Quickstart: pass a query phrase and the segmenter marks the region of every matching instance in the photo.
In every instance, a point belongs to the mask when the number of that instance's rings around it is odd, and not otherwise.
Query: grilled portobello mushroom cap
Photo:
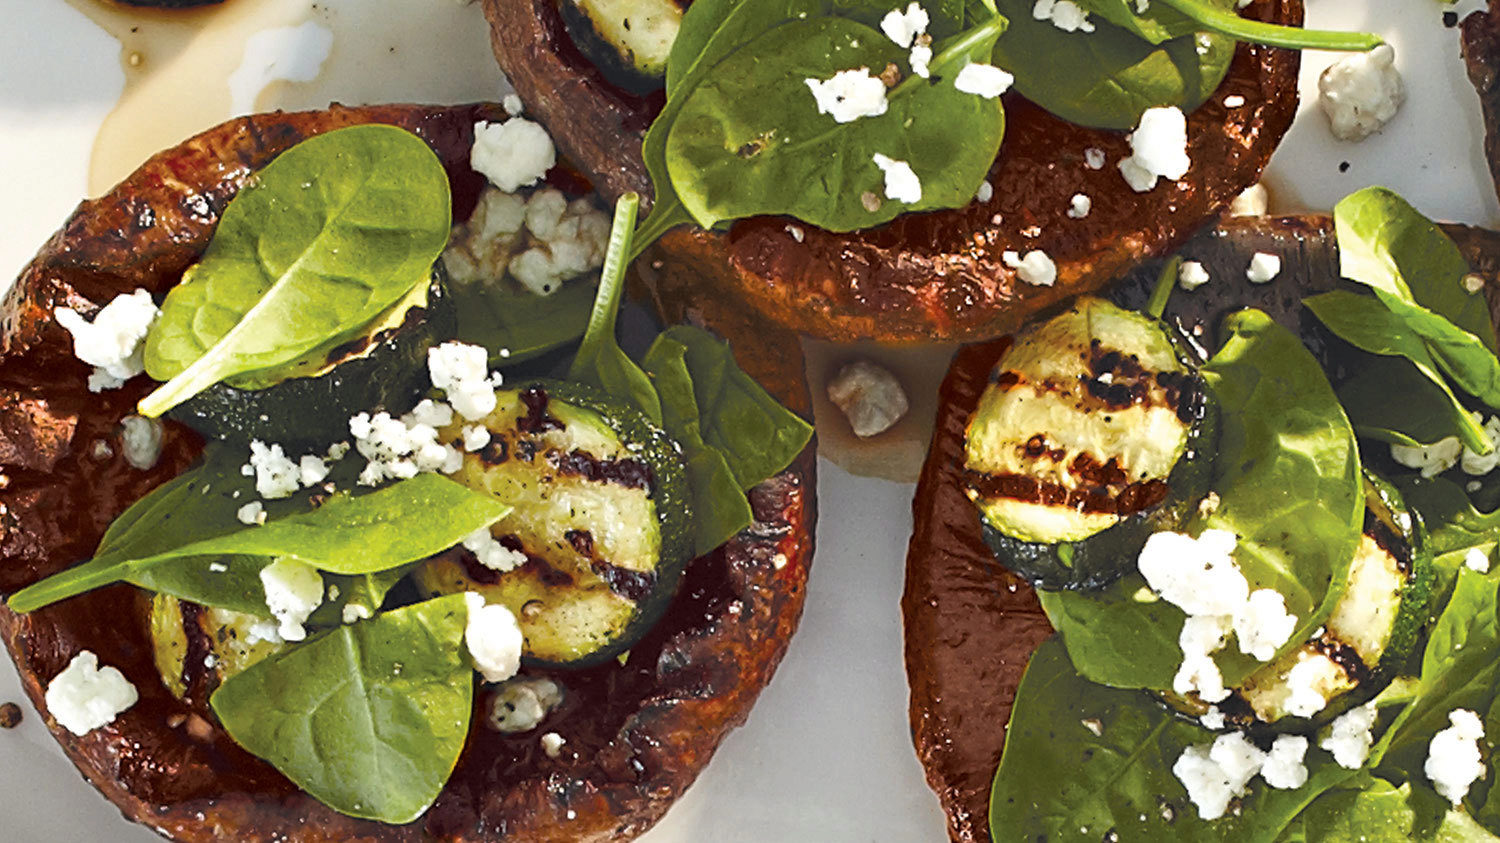
[[[917,486],[902,605],[905,628],[905,657],[910,692],[910,721],[917,753],[946,813],[950,838],[965,843],[990,840],[988,813],[991,786],[1000,758],[1015,692],[1034,649],[1053,632],[1028,582],[1000,566],[984,543],[979,514],[964,492],[964,435],[969,418],[989,381],[990,372],[1009,343],[1005,339],[961,348],[941,386],[934,437]],[[1327,216],[1231,218],[1191,239],[1179,253],[1203,263],[1214,281],[1192,293],[1176,292],[1167,314],[1207,348],[1218,348],[1216,327],[1225,313],[1247,306],[1259,307],[1287,327],[1300,331],[1316,353],[1322,342],[1315,320],[1300,307],[1302,296],[1334,289],[1340,278],[1333,223]],[[1458,226],[1444,226],[1474,267],[1492,275],[1500,254],[1500,233]],[[1108,294],[1119,305],[1136,308],[1145,302],[1161,268],[1153,261],[1127,274]],[[1255,251],[1280,255],[1284,269],[1273,283],[1256,287],[1245,280],[1244,268]],[[1486,289],[1493,307],[1500,297],[1494,286]]]
[[[477,692],[474,726],[455,773],[433,808],[411,825],[389,826],[336,814],[232,742],[201,701],[178,701],[158,678],[149,634],[150,594],[125,586],[106,588],[22,617],[0,608],[0,632],[34,704],[45,713],[44,689],[78,651],[89,648],[135,683],[141,700],[112,723],[80,737],[45,719],[78,770],[129,817],[181,841],[514,840],[624,840],[645,831],[695,778],[728,730],[742,722],[782,656],[801,613],[814,533],[814,453],[811,445],[790,467],[750,492],[757,524],[719,549],[688,564],[680,594],[625,661],[554,675],[567,694],[539,731],[504,735],[485,726],[493,693]],[[167,423],[161,460],[146,472],[130,467],[120,453],[119,422],[151,387],[144,378],[104,394],[87,392],[88,366],[72,356],[71,337],[52,319],[53,308],[66,305],[87,313],[136,286],[163,293],[204,250],[226,203],[256,169],[307,136],[358,123],[394,123],[428,140],[451,175],[457,220],[468,218],[484,180],[467,166],[474,122],[505,119],[494,105],[439,107],[396,105],[257,115],[224,123],[152,158],[110,193],[83,203],[26,269],[4,301],[0,335],[0,559],[0,592],[7,594],[90,556],[109,522],[131,503],[191,465],[203,442],[183,425]],[[788,406],[807,415],[809,402],[793,335],[727,307],[694,285],[674,288],[669,319],[692,318],[733,341],[740,364]],[[555,759],[541,751],[537,735],[550,729],[566,736],[568,748]],[[113,446],[113,457],[93,447],[100,440]]]
[[[1257,179],[1296,111],[1299,52],[1241,43],[1225,82],[1188,120],[1189,154],[1194,164],[1183,179],[1140,194],[1130,189],[1114,165],[1130,151],[1124,133],[1080,127],[1058,119],[1013,92],[1005,95],[1006,131],[1001,151],[988,177],[994,197],[958,209],[902,216],[882,227],[850,234],[831,233],[777,216],[738,221],[721,233],[683,227],[669,233],[648,254],[667,276],[698,275],[795,331],[833,340],[874,339],[886,341],[981,340],[1014,329],[1032,313],[1080,292],[1095,290],[1145,258],[1165,255],[1218,215],[1231,199]],[[661,89],[643,95],[620,87],[575,44],[556,0],[483,0],[496,56],[532,116],[548,127],[562,152],[579,164],[607,197],[630,191],[653,195],[640,152],[643,135],[665,101]],[[1000,260],[1004,250],[1044,250],[1057,263],[1058,279],[1050,288],[1025,284]],[[1302,0],[1255,0],[1243,13],[1260,20],[1300,25]],[[1090,195],[1093,210],[1081,221],[1065,216],[1074,193]],[[1109,162],[1098,171],[1083,163],[1087,148],[1103,149]],[[1225,108],[1229,96],[1243,97],[1244,105]]]

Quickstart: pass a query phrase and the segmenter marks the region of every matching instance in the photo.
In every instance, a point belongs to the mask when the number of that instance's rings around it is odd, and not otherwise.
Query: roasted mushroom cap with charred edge
[[[689,564],[678,599],[625,662],[565,674],[569,698],[545,724],[567,737],[567,750],[554,760],[542,751],[535,732],[506,736],[476,724],[454,774],[436,804],[415,824],[388,826],[337,815],[234,744],[203,709],[176,700],[156,677],[142,606],[151,596],[124,585],[106,588],[22,617],[0,609],[0,628],[29,696],[41,710],[45,686],[79,650],[91,649],[135,683],[141,700],[111,724],[80,737],[48,722],[72,762],[129,817],[182,841],[513,840],[624,840],[644,832],[697,776],[726,732],[742,722],[782,656],[801,613],[814,533],[814,452],[810,445],[788,469],[749,492],[757,523],[725,546]],[[73,357],[71,338],[52,318],[53,307],[70,306],[88,314],[120,293],[143,287],[159,295],[202,253],[225,205],[253,171],[307,136],[354,124],[380,122],[408,128],[431,144],[451,175],[457,219],[467,219],[484,180],[467,165],[475,120],[503,120],[505,112],[492,105],[441,107],[397,105],[260,115],[224,123],[154,157],[107,195],[83,203],[26,269],[5,301],[0,348],[0,508],[0,590],[7,594],[89,556],[109,522],[132,502],[192,464],[203,443],[184,427],[168,422],[161,459],[150,471],[135,470],[119,454],[119,422],[150,387],[144,378],[100,395],[86,390],[89,367]],[[694,286],[673,287],[665,318],[695,320],[733,342],[739,364],[788,407],[808,415],[809,400],[794,336],[724,306]]]
[[[1130,153],[1124,133],[1085,128],[1062,121],[1013,93],[1005,95],[1006,131],[1000,154],[988,176],[994,197],[958,209],[906,215],[873,230],[837,235],[779,217],[760,217],[737,222],[724,233],[685,227],[668,233],[646,258],[661,261],[663,276],[690,275],[738,296],[775,321],[807,334],[838,341],[868,338],[886,341],[978,340],[1012,330],[1030,314],[1078,293],[1094,290],[1145,258],[1165,255],[1218,214],[1236,194],[1255,182],[1296,111],[1299,52],[1240,43],[1227,78],[1212,97],[1188,117],[1189,155],[1194,164],[1185,177],[1145,193],[1132,192],[1115,165]],[[548,127],[562,151],[583,168],[607,197],[633,191],[652,195],[640,151],[643,134],[664,102],[661,91],[643,96],[616,87],[573,45],[555,0],[484,0],[496,56],[532,116]],[[1047,288],[1024,284],[1002,262],[1002,252],[1043,250],[1057,263],[1058,281]],[[1284,24],[1302,23],[1301,0],[1257,0],[1243,11],[1249,17]],[[1092,198],[1092,211],[1082,220],[1067,217],[1071,197],[1079,192]],[[1108,161],[1100,171],[1085,166],[1085,149],[1103,149]]]
[[[962,348],[942,384],[934,437],[917,488],[902,607],[905,626],[905,656],[910,690],[910,722],[919,759],[946,812],[950,837],[956,841],[988,841],[990,789],[1000,758],[1015,692],[1033,650],[1053,632],[1029,584],[1000,565],[985,545],[975,507],[963,492],[964,428],[1006,340]],[[1340,274],[1331,218],[1319,216],[1276,218],[1232,218],[1192,239],[1181,251],[1188,259],[1202,262],[1216,282],[1191,293],[1176,293],[1170,309],[1173,317],[1207,348],[1217,348],[1215,329],[1224,313],[1246,306],[1257,306],[1293,330],[1309,328],[1315,320],[1300,313],[1303,296],[1333,289]],[[1500,262],[1500,234],[1455,226],[1444,226],[1476,269],[1492,273]],[[1124,277],[1112,295],[1124,307],[1144,303],[1160,268],[1150,263]],[[1280,255],[1284,269],[1274,284],[1254,288],[1242,280],[1245,266],[1255,251]],[[1492,307],[1499,297],[1490,289]]]

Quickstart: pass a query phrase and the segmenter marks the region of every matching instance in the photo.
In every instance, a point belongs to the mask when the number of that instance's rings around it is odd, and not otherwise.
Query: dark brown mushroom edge
[[[236,746],[206,711],[175,700],[156,677],[144,617],[131,603],[149,598],[129,586],[112,586],[22,617],[0,608],[0,628],[29,696],[42,712],[45,686],[83,648],[122,670],[140,692],[140,701],[109,725],[79,738],[45,719],[79,771],[128,816],[176,840],[304,841],[427,840],[605,841],[633,838],[653,824],[702,769],[727,731],[740,724],[784,653],[802,610],[814,532],[814,457],[811,445],[789,468],[750,492],[757,523],[719,550],[692,562],[667,617],[619,663],[560,676],[570,695],[543,725],[566,736],[566,749],[554,760],[541,751],[536,732],[506,736],[485,728],[481,709],[453,777],[432,809],[412,825],[388,826],[339,815],[302,793],[276,771]],[[129,504],[190,465],[203,445],[188,429],[168,423],[162,460],[150,471],[133,470],[121,456],[98,457],[93,445],[103,440],[119,454],[118,425],[149,386],[142,379],[101,395],[86,391],[87,366],[72,357],[70,337],[52,320],[53,307],[68,306],[87,313],[138,285],[159,294],[203,251],[225,204],[253,171],[309,135],[356,123],[385,122],[416,132],[434,148],[451,174],[457,220],[471,212],[483,179],[466,164],[476,119],[504,119],[495,106],[424,107],[399,105],[260,115],[223,124],[153,158],[103,198],[84,202],[24,272],[4,303],[0,364],[0,588],[6,594],[89,556],[109,522]],[[737,315],[718,322],[719,306],[684,287],[674,305],[733,341],[739,363],[790,408],[807,414],[808,400],[795,338]]]
[[[1084,128],[1059,120],[1012,92],[1005,96],[1007,133],[989,178],[994,197],[959,209],[903,216],[885,226],[853,234],[835,234],[773,216],[742,220],[720,234],[685,226],[668,234],[647,255],[662,264],[662,276],[706,277],[775,321],[802,333],[837,341],[867,338],[894,342],[973,341],[1013,329],[1032,313],[1078,293],[1095,289],[1145,258],[1167,254],[1219,214],[1238,193],[1256,182],[1296,111],[1299,52],[1241,43],[1225,82],[1207,102],[1188,117],[1189,153],[1193,165],[1184,178],[1143,194],[1132,192],[1113,164],[1130,153],[1125,133]],[[574,47],[554,0],[484,0],[495,55],[532,117],[547,126],[562,151],[580,166],[609,198],[630,191],[653,195],[640,150],[645,131],[663,104],[662,92],[640,97],[615,86]],[[1049,288],[1022,284],[1000,258],[1004,250],[1044,250],[1058,265],[1058,282]],[[1303,14],[1302,0],[1255,0],[1243,13],[1260,20],[1300,25]],[[1090,195],[1093,210],[1081,221],[1065,216],[1074,193]],[[1101,170],[1088,169],[1083,155],[1088,148],[1102,149],[1110,162]]]
[[[997,564],[982,540],[978,513],[961,489],[965,427],[1007,338],[961,349],[940,388],[935,434],[917,486],[902,605],[913,739],[929,784],[942,802],[952,841],[989,841],[988,810],[992,780],[998,765],[1015,692],[1033,650],[1053,632],[1030,586]],[[1323,336],[1299,304],[1304,296],[1332,289],[1340,276],[1331,217],[1235,217],[1194,237],[1180,252],[1188,259],[1202,262],[1214,281],[1193,292],[1176,291],[1168,312],[1180,328],[1205,348],[1216,349],[1215,328],[1224,314],[1248,305],[1258,307],[1302,335],[1316,353]],[[1446,225],[1476,270],[1485,276],[1492,307],[1499,300],[1494,280],[1500,263],[1500,233]],[[1109,295],[1121,306],[1139,307],[1145,302],[1161,268],[1154,261],[1126,275]],[[1244,280],[1244,268],[1255,251],[1280,255],[1283,269],[1273,283],[1257,287]]]

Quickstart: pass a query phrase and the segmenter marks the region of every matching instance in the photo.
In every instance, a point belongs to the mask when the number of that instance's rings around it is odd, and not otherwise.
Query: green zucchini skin
[[[173,410],[170,415],[209,438],[233,442],[261,441],[317,447],[348,438],[348,419],[355,414],[384,408],[394,413],[408,409],[430,385],[426,363],[427,349],[456,335],[457,313],[439,268],[426,288],[425,303],[407,308],[399,326],[366,334],[329,352],[330,361],[309,376],[292,377],[262,388],[241,388],[221,381]],[[372,326],[382,323],[385,313]]]
[[[1030,541],[1001,530],[980,514],[981,536],[997,560],[1009,570],[1029,581],[1035,588],[1049,590],[1097,590],[1105,587],[1133,569],[1141,547],[1153,532],[1178,528],[1193,512],[1208,490],[1218,438],[1219,411],[1197,368],[1201,359],[1188,343],[1168,325],[1154,320],[1185,373],[1184,402],[1178,413],[1188,428],[1185,448],[1166,479],[1167,493],[1157,505],[1122,518],[1110,527],[1078,540],[1059,542]]]
[[[546,540],[561,530],[527,522],[523,504],[513,497],[517,510],[495,525],[492,534],[519,543],[531,561],[504,574],[467,563],[452,552],[430,561],[415,572],[415,584],[431,596],[469,589],[485,594],[489,601],[505,604],[514,612],[525,636],[523,663],[550,668],[586,668],[618,657],[650,630],[669,606],[692,554],[692,527],[686,469],[676,443],[635,408],[586,385],[535,379],[498,390],[503,397],[487,424],[494,438],[506,441],[505,458],[485,449],[466,456],[466,467],[453,477],[476,488],[494,483],[514,491],[516,480],[497,481],[495,470],[513,468],[523,473],[527,502],[545,508],[550,502],[567,501],[570,519],[601,508],[589,506],[587,495],[635,494],[609,482],[565,480],[543,467],[547,462],[548,431],[523,433],[519,424],[498,430],[493,420],[527,393],[545,395],[541,417],[562,417],[561,436],[577,438],[576,427],[602,422],[631,457],[650,468],[648,497],[653,506],[658,547],[649,578],[635,580],[621,588],[582,566],[562,542]],[[594,552],[594,539],[609,533],[589,525],[588,554]],[[528,442],[535,448],[536,457],[520,457]],[[580,616],[603,622],[576,622]],[[522,461],[538,468],[521,468]]]
[[[674,0],[556,0],[560,15],[575,46],[611,83],[628,92],[643,95],[661,89],[665,83],[666,60],[684,12]]]

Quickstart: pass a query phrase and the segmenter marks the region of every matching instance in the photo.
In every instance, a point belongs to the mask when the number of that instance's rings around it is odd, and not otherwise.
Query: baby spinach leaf
[[[1138,13],[1134,0],[1079,0],[1078,5],[1085,11],[1100,18],[1153,45],[1192,34],[1201,28],[1196,22],[1163,4],[1148,4],[1144,12]]]
[[[630,401],[658,425],[663,420],[660,400],[646,373],[620,348],[616,336],[616,323],[639,205],[639,196],[630,192],[616,202],[610,239],[596,296],[586,332],[569,370],[567,379],[600,387],[608,394]]]
[[[1397,477],[1395,482],[1399,488],[1404,502],[1420,515],[1427,533],[1427,545],[1434,554],[1440,555],[1494,542],[1500,539],[1500,510],[1482,513],[1473,504],[1468,494],[1457,484],[1445,478],[1426,479],[1414,476]]]
[[[246,750],[271,764],[305,792],[337,811],[352,816],[395,824],[414,821],[433,803],[451,775],[467,737],[472,704],[472,671],[462,651],[467,614],[463,595],[457,593],[380,614],[372,620],[342,627],[265,659],[226,680],[211,697],[212,708],[232,738]]]
[[[1233,556],[1252,587],[1278,590],[1299,625],[1282,649],[1298,646],[1327,618],[1343,592],[1364,517],[1359,457],[1354,435],[1320,366],[1296,336],[1259,311],[1247,310],[1230,315],[1224,325],[1225,344],[1202,369],[1220,411],[1220,436],[1211,485],[1220,499],[1212,514],[1194,516],[1185,529],[1195,535],[1212,528],[1232,531],[1240,540]],[[1175,646],[1184,615],[1173,607],[1132,598],[1145,582],[1134,575],[1100,596],[1058,591],[1042,597],[1050,620],[1061,632],[1078,672],[1091,680],[1116,686],[1169,689],[1182,654]],[[1225,683],[1233,687],[1261,664],[1230,645],[1216,655]]]
[[[1491,839],[1486,833],[1473,838],[1473,819],[1451,810],[1447,802],[1425,787],[1413,787],[1410,781],[1398,787],[1384,779],[1361,773],[1343,786],[1323,793],[1300,813],[1278,839],[1282,843],[1405,843],[1409,841],[1473,841]]]
[[[1063,648],[1055,637],[1043,643],[1031,659],[1017,691],[1002,758],[993,783],[990,802],[990,830],[995,840],[1045,840],[1104,839],[1110,831],[1120,840],[1203,840],[1272,841],[1311,800],[1356,775],[1338,766],[1321,750],[1309,749],[1306,761],[1310,773],[1307,783],[1295,790],[1277,790],[1256,781],[1237,812],[1213,821],[1202,820],[1170,768],[1188,745],[1211,743],[1214,736],[1140,692],[1101,687],[1085,681],[1072,670]]]
[[[662,400],[664,430],[681,446],[692,496],[695,555],[700,556],[721,545],[753,522],[753,512],[742,488],[723,453],[704,442],[701,417],[694,389],[694,379],[688,368],[686,346],[663,334],[655,340],[642,361]]]
[[[268,613],[264,588],[260,579],[260,571],[272,561],[264,557],[242,556],[197,556],[169,559],[138,571],[127,579],[131,585],[196,603],[266,617]]]
[[[952,78],[970,61],[986,62],[1006,21],[997,16],[962,34],[937,45],[929,80],[911,74],[887,95],[888,111],[842,124],[819,112],[804,79],[825,80],[848,68],[906,67],[907,53],[878,31],[844,18],[816,17],[783,23],[730,53],[690,92],[670,127],[665,150],[669,178],[679,200],[700,226],[759,214],[784,213],[833,231],[848,231],[880,224],[908,211],[961,206],[968,203],[993,162],[1003,133],[1004,115],[1000,101],[957,91]],[[877,153],[908,163],[921,181],[921,198],[911,203],[885,199],[884,176],[872,157]]]
[[[451,213],[447,175],[432,150],[416,136],[392,126],[362,125],[314,136],[279,155],[230,201],[203,258],[166,297],[161,316],[147,336],[144,355],[148,374],[165,383],[139,403],[140,413],[154,418],[220,380],[292,362],[312,349],[360,328],[419,283],[423,283],[447,240]]]
[[[363,608],[363,618],[372,617],[382,608],[388,593],[404,578],[419,566],[423,560],[418,560],[388,570],[356,575],[326,574],[324,578],[329,587],[328,596],[313,612],[306,625],[313,628],[326,628],[341,625],[346,607],[355,606]]]
[[[1497,673],[1500,669],[1500,622],[1497,618],[1496,596],[1500,573],[1481,574],[1465,567],[1459,569],[1451,595],[1431,630],[1423,653],[1419,683],[1414,701],[1401,711],[1371,753],[1368,767],[1398,771],[1421,770],[1432,735],[1448,726],[1448,714],[1457,707],[1486,712],[1495,697]]]
[[[1205,29],[1244,41],[1291,49],[1314,49],[1348,51],[1368,51],[1384,42],[1374,34],[1308,30],[1302,28],[1268,23],[1245,17],[1203,0],[1156,0],[1197,23]]]
[[[1360,354],[1354,375],[1338,386],[1339,399],[1359,435],[1387,443],[1411,446],[1431,444],[1449,436],[1457,436],[1467,444],[1478,445],[1482,429],[1441,379],[1435,381],[1408,359]]]
[[[1482,454],[1494,450],[1480,423],[1467,411],[1441,371],[1428,343],[1414,331],[1410,322],[1379,299],[1339,290],[1305,298],[1303,303],[1332,333],[1359,349],[1374,355],[1404,358],[1411,366],[1379,365],[1357,371],[1352,386],[1340,391],[1358,402],[1355,406],[1366,420],[1373,414],[1376,426],[1406,432],[1415,428],[1423,437],[1441,431],[1438,439],[1455,434],[1470,448]],[[1418,393],[1405,400],[1391,401],[1396,386],[1411,386],[1413,369],[1429,382],[1430,388],[1417,385]],[[1421,396],[1441,398],[1431,404],[1417,404]],[[1384,377],[1399,378],[1380,390]],[[1485,353],[1492,362],[1495,355]]]
[[[335,495],[315,510],[271,520],[260,526],[239,525],[230,531],[148,553],[140,548],[100,556],[27,587],[10,598],[12,611],[27,612],[111,583],[138,577],[157,564],[187,557],[215,557],[231,555],[295,559],[332,574],[360,574],[380,571],[432,555],[458,543],[463,537],[502,518],[512,509],[487,493],[475,491],[440,475],[424,474],[361,496]]]
[[[1015,90],[1053,114],[1074,124],[1127,131],[1135,128],[1147,107],[1176,106],[1187,113],[1205,102],[1227,74],[1237,43],[1231,38],[1212,33],[1183,36],[1155,45],[1104,20],[1095,21],[1096,32],[1063,32],[1047,20],[1034,20],[1031,0],[999,0],[999,9],[1011,22],[997,42],[993,61],[1015,75]]]
[[[528,292],[478,284],[453,286],[450,290],[458,313],[457,340],[489,348],[493,355],[502,349],[509,353],[491,362],[501,366],[522,362],[577,341],[587,329],[591,306],[597,291],[595,285],[571,280],[553,294],[541,296]]]

